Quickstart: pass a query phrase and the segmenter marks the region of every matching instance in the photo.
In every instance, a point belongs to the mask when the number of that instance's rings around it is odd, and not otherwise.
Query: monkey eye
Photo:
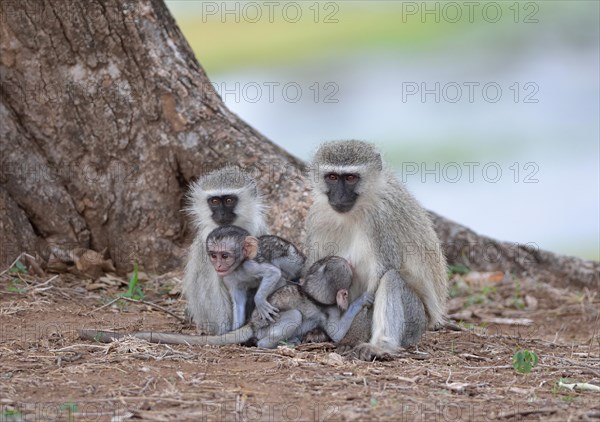
[[[334,174],[335,173],[330,173],[325,176],[327,180],[332,181],[337,181],[338,179],[338,175]]]
[[[220,199],[216,197],[212,197],[214,198],[210,198],[209,201],[211,205],[219,205],[220,201]]]
[[[357,182],[359,178],[357,175],[351,174],[349,174],[345,176],[346,183],[347,182],[353,184]]]
[[[216,260],[218,258],[217,254],[213,253],[211,255],[210,253],[210,257],[212,260]]]
[[[223,253],[221,257],[225,260],[229,258],[230,255],[226,253]]]
[[[226,200],[225,198],[225,204],[228,205],[232,205],[234,202],[235,201],[231,198],[227,198]]]

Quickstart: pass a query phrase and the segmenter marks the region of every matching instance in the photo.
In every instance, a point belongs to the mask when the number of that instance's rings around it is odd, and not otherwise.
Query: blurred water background
[[[405,2],[395,1],[277,2],[166,1],[198,59],[229,108],[276,143],[305,160],[321,141],[333,139],[363,139],[376,143],[423,206],[491,237],[521,243],[532,243],[548,250],[600,260],[600,1]]]

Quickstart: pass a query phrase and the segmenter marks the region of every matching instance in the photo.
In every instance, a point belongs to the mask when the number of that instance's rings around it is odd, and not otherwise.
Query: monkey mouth
[[[228,225],[233,224],[234,220],[235,220],[235,216],[215,216],[214,219],[215,222],[220,225]]]
[[[353,207],[354,206],[354,202],[350,203],[340,203],[330,204],[331,206],[336,212],[341,213],[346,213],[350,211]]]
[[[223,277],[229,274],[231,272],[228,270],[216,270],[218,276]]]

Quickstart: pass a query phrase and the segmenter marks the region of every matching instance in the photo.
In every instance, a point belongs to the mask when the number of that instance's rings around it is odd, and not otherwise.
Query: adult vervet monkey
[[[395,352],[398,347],[416,343],[427,328],[436,326],[443,322],[447,292],[446,265],[437,236],[426,212],[382,161],[380,153],[369,143],[354,140],[327,142],[319,147],[309,167],[309,176],[313,189],[314,202],[309,211],[307,219],[307,266],[326,255],[335,254],[347,259],[355,269],[351,290],[351,299],[357,298],[365,291],[376,294],[370,326],[359,321],[364,312],[357,317],[348,336],[359,342],[353,351],[360,359],[369,360]]]
[[[190,205],[187,210],[192,216],[197,232],[189,251],[183,284],[183,293],[188,302],[187,312],[196,326],[199,333],[216,335],[228,332],[232,329],[232,306],[229,293],[217,275],[206,251],[206,240],[209,233],[217,227],[227,225],[237,225],[257,237],[267,232],[264,216],[264,206],[254,180],[250,175],[237,167],[229,166],[207,174],[191,185],[189,192]]]

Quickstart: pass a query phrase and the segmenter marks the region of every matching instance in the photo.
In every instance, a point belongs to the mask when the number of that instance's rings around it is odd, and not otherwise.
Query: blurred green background
[[[600,260],[600,1],[537,1],[431,2],[381,1],[213,2],[212,1],[166,1],[197,57],[229,108],[275,142],[305,160],[321,141],[331,139],[364,139],[377,144],[411,190],[426,207],[492,237]]]

